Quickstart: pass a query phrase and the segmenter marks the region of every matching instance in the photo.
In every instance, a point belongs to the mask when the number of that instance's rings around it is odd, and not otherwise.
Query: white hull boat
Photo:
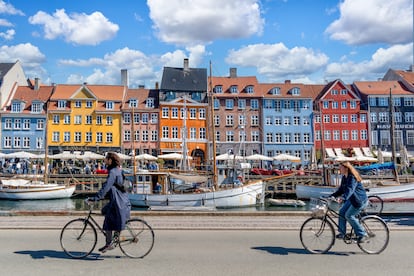
[[[172,194],[130,193],[129,196],[130,201],[133,206],[141,207],[162,206],[188,206],[186,207],[209,206],[219,208],[247,207],[256,205],[263,195],[264,188],[263,185],[263,181],[259,180],[250,184],[246,184],[238,187],[226,189],[221,189],[217,191],[204,192],[190,193]]]
[[[368,187],[367,195],[376,195],[385,201],[405,201],[414,199],[414,182],[409,184],[395,184],[385,185],[373,187]],[[338,189],[337,187],[329,186],[324,186],[306,185],[296,184],[296,195],[298,199],[318,198],[322,196],[328,196]]]
[[[37,181],[33,181],[22,179],[2,179],[0,186],[0,199],[17,200],[32,200],[53,199],[68,198],[72,196],[75,190],[76,186],[72,185],[68,186],[56,184],[46,184],[42,182]]]

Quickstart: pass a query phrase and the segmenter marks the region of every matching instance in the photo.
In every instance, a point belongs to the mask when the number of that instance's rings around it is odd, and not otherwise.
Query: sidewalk
[[[142,212],[132,211],[130,217],[139,217],[144,219],[152,226],[154,230],[291,230],[298,231],[303,221],[309,217],[309,212],[262,212],[258,213],[240,212],[174,212],[170,211],[158,212],[148,211]],[[0,229],[61,229],[69,220],[84,216],[87,212],[0,212]],[[414,230],[414,217],[401,217],[393,216],[384,218],[391,230]],[[94,218],[101,224],[104,217],[95,214]]]

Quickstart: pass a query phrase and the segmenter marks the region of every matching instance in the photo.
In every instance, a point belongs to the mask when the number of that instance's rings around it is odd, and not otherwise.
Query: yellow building
[[[57,85],[48,105],[47,132],[46,138],[49,152],[53,153],[60,152],[64,150],[89,150],[98,152],[115,151],[119,150],[121,146],[121,106],[125,93],[126,87],[119,85],[61,85]]]

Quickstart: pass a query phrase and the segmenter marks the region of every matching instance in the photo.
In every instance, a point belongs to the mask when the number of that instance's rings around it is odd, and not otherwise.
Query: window
[[[361,140],[367,140],[368,139],[368,135],[367,130],[361,130]]]
[[[252,131],[251,134],[251,138],[252,142],[259,142],[260,135],[258,131]]]
[[[234,100],[232,99],[226,99],[225,103],[226,105],[226,109],[233,109],[234,107]]]
[[[274,95],[280,95],[280,87],[273,87],[271,90],[271,94]]]
[[[214,87],[214,92],[219,94],[222,93],[222,86],[220,85],[218,85]]]
[[[330,115],[326,115],[322,116],[324,117],[324,123],[329,123],[330,121]]]
[[[158,141],[158,131],[157,130],[153,130],[151,134],[151,141]]]
[[[357,114],[352,114],[351,117],[351,123],[357,123],[358,122],[358,118]]]
[[[234,142],[234,132],[232,131],[226,131],[226,142]]]
[[[414,98],[411,97],[407,98],[409,97],[405,97],[404,100],[404,106],[414,106]]]
[[[246,99],[239,99],[238,102],[238,109],[242,109],[242,110],[246,109]]]
[[[133,121],[134,124],[139,124],[140,122],[140,113],[134,113],[133,116],[134,120]]]
[[[112,143],[113,139],[113,136],[111,132],[107,132],[109,133],[106,133],[106,142],[108,143]]]
[[[335,123],[339,123],[339,115],[335,114],[333,115],[332,116],[332,122]]]
[[[102,115],[97,115],[96,118],[96,124],[98,125],[102,125],[103,118]]]
[[[124,124],[130,124],[131,120],[131,114],[129,113],[124,113],[123,116],[123,120]]]
[[[80,115],[75,115],[74,120],[74,124],[78,125],[81,124],[82,124],[82,116]]]
[[[198,118],[196,117],[197,113],[197,109],[195,108],[190,108],[190,119],[194,119]]]
[[[366,114],[360,114],[360,123],[366,123],[367,122],[367,118]]]
[[[58,104],[58,109],[62,109],[66,108],[66,100],[58,100],[57,106]]]
[[[20,101],[18,102],[13,102],[11,108],[11,112],[14,113],[20,113],[22,110],[22,105]]]
[[[231,128],[234,124],[233,115],[226,115],[226,126],[231,126]]]
[[[105,104],[106,109],[109,110],[113,110],[114,108],[114,102],[112,101],[107,101]]]
[[[347,109],[347,101],[342,101],[341,104],[341,109]]]
[[[332,103],[332,109],[338,109],[338,102],[334,101]]]
[[[385,123],[389,121],[389,117],[388,114],[389,116],[388,112],[381,112],[377,115],[379,115],[378,117],[378,121],[381,123]]]
[[[151,113],[151,123],[154,124],[158,123],[158,114],[156,113]]]
[[[351,139],[354,141],[358,140],[358,130],[352,130],[351,133]]]
[[[149,120],[149,114],[147,113],[143,113],[142,116],[142,123],[144,124],[148,124]]]
[[[23,137],[23,148],[30,148],[30,138],[28,137]]]
[[[11,137],[6,136],[5,138],[4,136],[4,148],[11,148],[12,146],[12,142]]]
[[[74,135],[74,142],[81,142],[81,132],[75,132]]]
[[[338,90],[334,89],[331,90],[331,95],[338,95]]]
[[[21,148],[21,138],[19,137],[13,137],[13,148]]]
[[[42,107],[43,107],[41,103],[32,103],[31,109],[31,113],[41,113],[42,111]]]
[[[24,119],[23,122],[23,129],[26,130],[30,129],[30,119]]]
[[[275,143],[279,143],[278,144],[282,143],[282,134],[280,133],[276,133],[275,136]]]
[[[326,141],[330,141],[331,139],[331,132],[329,130],[325,130],[327,131],[324,131],[324,140]]]
[[[300,88],[296,87],[295,87],[291,90],[291,94],[295,96],[301,95],[300,94]]]
[[[291,143],[291,134],[289,133],[285,133],[284,136],[285,140],[285,143]]]
[[[200,128],[199,134],[199,138],[205,140],[206,138],[206,128]]]
[[[346,89],[341,89],[341,95],[347,95],[348,94],[348,90]]]
[[[341,116],[341,122],[344,123],[348,123],[348,115],[344,114]]]
[[[369,106],[374,107],[376,106],[376,98],[374,97],[369,97]]]
[[[169,108],[165,107],[163,107],[162,110],[162,118],[169,118]]]
[[[371,123],[376,123],[377,121],[377,114],[373,112],[374,113],[370,113]]]
[[[140,131],[138,130],[137,129],[134,133],[134,141],[140,141]]]
[[[129,130],[124,130],[123,141],[127,142],[131,141],[131,131]]]
[[[129,99],[129,106],[130,108],[134,108],[138,107],[138,103],[137,99]]]
[[[276,100],[274,103],[275,106],[274,107],[276,112],[281,112],[282,106],[282,104],[280,100]]]
[[[294,116],[293,119],[293,125],[298,126],[300,125],[300,117],[298,116]]]
[[[64,124],[70,124],[71,122],[70,115],[64,115]]]
[[[199,111],[199,119],[206,119],[206,109],[202,108],[200,108]]]
[[[355,100],[351,100],[350,103],[350,108],[352,109],[356,109],[357,105],[357,101]]]
[[[340,139],[340,131],[338,130],[334,130],[333,133],[333,140],[335,141],[339,141]]]
[[[379,103],[378,101],[378,106],[382,106],[385,107],[389,106],[388,101],[388,97],[379,97],[378,99]]]
[[[244,115],[239,115],[239,126],[246,126],[246,116]]]
[[[349,131],[347,130],[343,130],[342,133],[342,140],[346,140],[345,141],[349,140]]]
[[[286,126],[290,125],[290,117],[284,117],[284,125]]]
[[[258,126],[259,124],[259,119],[258,115],[252,115],[251,118],[251,126]]]
[[[172,127],[171,130],[172,137],[170,138],[174,139],[178,139],[179,138],[179,134],[178,127]]]
[[[310,143],[310,133],[304,133],[303,136],[303,142],[306,143]]]
[[[70,132],[64,132],[63,135],[63,141],[66,142],[70,142]]]
[[[275,118],[274,123],[277,127],[278,126],[282,125],[282,117],[278,116],[276,117]]]
[[[251,94],[255,93],[254,92],[254,86],[250,85],[246,87],[246,93]]]
[[[37,137],[36,140],[36,149],[44,149],[44,147],[43,138],[41,137]]]
[[[259,109],[259,101],[256,99],[251,99],[250,102],[250,106],[252,110],[256,110]]]
[[[170,110],[172,111],[171,118],[173,118],[177,119],[178,117],[178,108],[176,107],[174,107]]]
[[[191,129],[190,127],[190,138],[188,139],[192,140],[196,140],[197,136],[197,132],[196,128],[192,127]]]
[[[93,102],[88,100],[87,102],[86,100],[86,108],[92,108],[93,106]]]
[[[323,109],[328,109],[329,107],[329,102],[327,101],[323,101]]]
[[[406,124],[408,122],[414,122],[414,112],[405,112],[404,114]]]
[[[271,133],[266,133],[266,142],[269,143],[273,143],[273,134]]]
[[[96,142],[98,143],[102,143],[103,141],[103,133],[101,132],[97,132],[96,135]]]
[[[401,106],[401,98],[399,98],[393,97],[393,106]]]
[[[273,108],[272,104],[272,100],[265,99],[264,102],[264,108],[267,109],[271,109]]]
[[[155,102],[154,98],[147,98],[146,103],[146,108],[154,108],[154,102]]]
[[[15,119],[14,122],[14,127],[12,128],[17,129],[21,129],[21,119]]]
[[[214,109],[217,110],[220,108],[220,100],[218,99],[214,99]]]
[[[214,126],[220,126],[220,116],[218,115],[214,115]]]
[[[230,92],[234,94],[234,93],[238,93],[238,86],[236,85],[232,85],[230,88]]]
[[[82,106],[82,102],[80,100],[76,100],[74,105],[76,109],[77,108],[81,108]]]
[[[90,125],[92,124],[92,116],[90,115],[86,115],[85,118],[85,124]]]
[[[168,139],[169,137],[169,127],[165,126],[163,126],[162,129],[162,138]]]
[[[92,132],[86,132],[85,135],[85,142],[90,142],[88,143],[92,142]]]
[[[266,116],[265,121],[265,125],[272,125],[272,117],[270,116]]]
[[[284,103],[284,108],[286,109],[290,109],[291,107],[291,101],[287,100],[285,100]]]
[[[53,132],[52,135],[52,142],[59,142],[59,135],[60,137],[59,132]]]
[[[38,119],[36,125],[36,129],[39,130],[43,130],[45,126],[45,120],[41,119]]]
[[[108,115],[107,117],[106,115],[106,125],[112,125],[113,123],[113,117]]]
[[[301,134],[299,133],[294,133],[294,143],[300,143],[301,142],[301,138],[300,140],[301,137]]]

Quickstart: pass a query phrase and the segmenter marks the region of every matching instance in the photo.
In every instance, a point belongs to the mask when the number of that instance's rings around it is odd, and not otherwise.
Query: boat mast
[[[135,122],[134,115],[134,106],[133,104],[132,109],[131,124],[131,146],[133,162],[133,178],[134,184],[137,183],[136,170],[136,166],[135,149],[135,131],[134,126]]]
[[[398,183],[399,182],[399,178],[397,168],[396,146],[395,139],[395,130],[394,111],[394,106],[392,94],[392,88],[390,88],[389,93],[390,105],[389,103],[390,111],[390,117],[391,122],[390,129],[390,134],[392,155],[394,166],[394,173],[395,179]]]
[[[212,156],[213,176],[213,182],[216,189],[218,188],[218,178],[217,174],[216,155],[216,143],[215,134],[214,113],[214,97],[212,87],[212,64],[210,60],[209,73],[210,77],[209,78],[209,86],[208,90],[209,98],[210,118],[210,122],[211,126],[210,131],[211,131],[210,138],[212,142]]]
[[[44,183],[46,184],[48,181],[48,145],[48,128],[47,128],[49,116],[49,112],[47,111],[46,110],[46,114],[45,131],[45,145],[44,162],[45,169],[44,178]]]
[[[183,112],[184,118],[182,132],[182,165],[181,169],[184,171],[188,171],[189,170],[189,166],[188,162],[187,153],[188,149],[187,148],[187,121],[187,107],[186,103],[187,101],[187,97],[185,94],[184,99],[184,108]]]

